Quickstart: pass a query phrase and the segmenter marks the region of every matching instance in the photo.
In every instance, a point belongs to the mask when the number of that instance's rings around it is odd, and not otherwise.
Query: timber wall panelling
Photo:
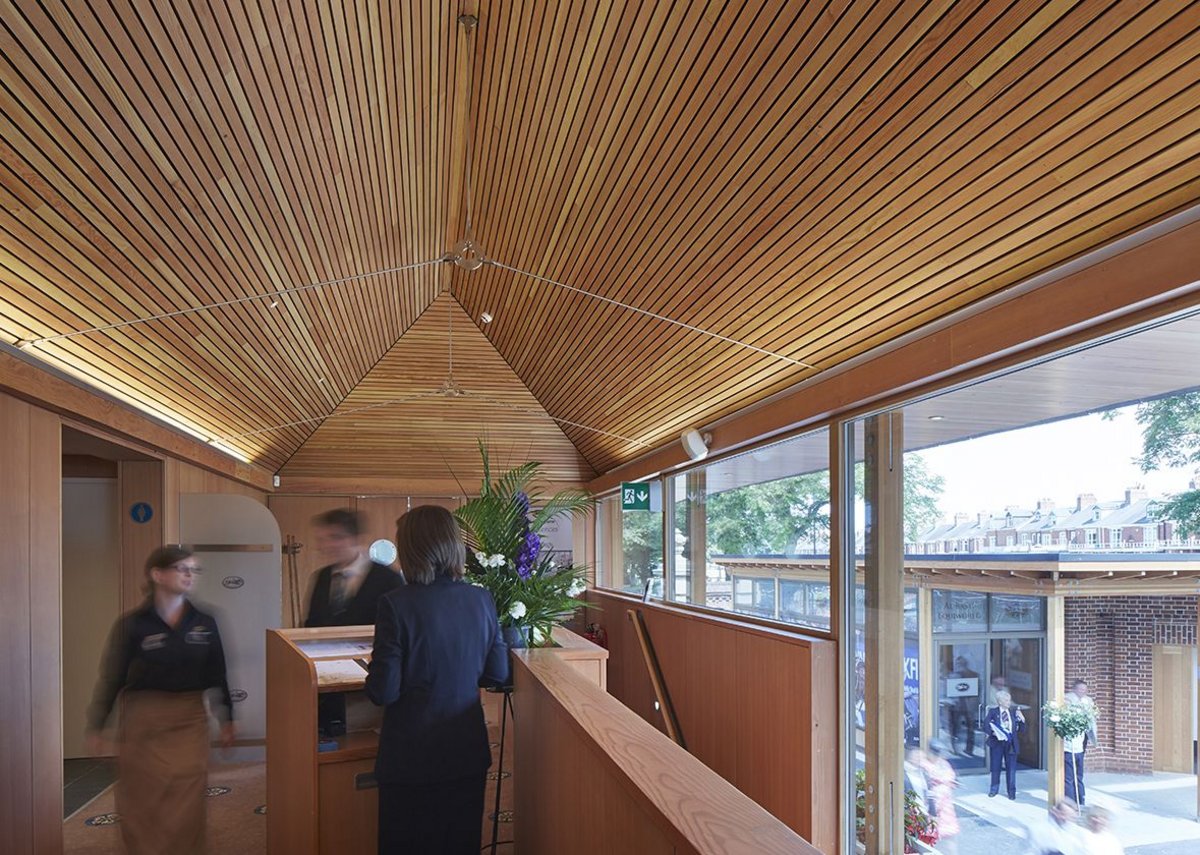
[[[61,853],[62,794],[60,656],[61,431],[58,416],[0,393],[0,470],[4,475],[4,490],[0,505],[0,580],[4,593],[0,602],[0,736],[0,849],[15,855]]]
[[[601,608],[588,619],[601,621],[609,634],[609,692],[654,726],[663,729],[646,669],[626,610],[641,609],[689,751],[823,851],[835,852],[837,836],[837,667],[834,642],[761,627],[755,627],[593,590],[587,596]]]

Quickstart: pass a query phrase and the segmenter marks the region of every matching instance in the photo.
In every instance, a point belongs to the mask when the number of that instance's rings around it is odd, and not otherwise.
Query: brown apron
[[[121,716],[121,738],[116,789],[116,805],[125,846],[129,855],[194,855],[205,852],[205,797],[210,736],[202,692],[175,693],[156,691],[131,691],[124,694]]]

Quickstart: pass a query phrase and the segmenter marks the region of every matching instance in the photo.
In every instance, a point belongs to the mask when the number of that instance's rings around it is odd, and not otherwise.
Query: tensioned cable
[[[370,278],[402,272],[445,262],[447,257],[443,256],[435,259],[329,280],[281,289],[275,291],[241,297],[232,299],[114,323],[33,339],[19,343],[20,347],[65,339],[76,336],[108,331],[140,324],[251,302],[332,286],[350,283]]]
[[[772,351],[681,321],[605,296],[534,273],[517,268],[489,258],[484,258],[483,263],[548,284],[644,315],[703,335],[812,370],[820,370],[816,365]]]
[[[556,417],[544,410],[538,411],[500,400],[487,395],[473,392],[467,389],[462,389],[463,394],[467,397],[475,398],[530,415],[541,417],[545,416],[555,422],[599,434],[644,447],[651,447],[650,443],[640,440],[627,437],[566,419]]]
[[[216,441],[225,442],[247,438],[322,421],[329,419],[400,404],[416,400],[441,395],[439,391],[433,390],[375,403],[335,412],[322,416],[313,417],[280,424],[243,433],[225,436]]]

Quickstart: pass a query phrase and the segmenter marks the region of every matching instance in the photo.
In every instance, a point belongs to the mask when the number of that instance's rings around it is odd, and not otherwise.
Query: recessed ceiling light
[[[279,300],[273,300],[270,304],[269,308],[273,308],[271,309],[277,308],[279,304]]]
[[[484,324],[489,324],[493,321],[493,317],[491,313],[485,311],[481,314],[480,319]]]
[[[944,416],[938,415],[932,415],[927,418],[931,421],[940,421],[944,420]]]
[[[319,384],[321,384],[325,383],[325,378],[321,377],[322,378],[318,378],[316,382]]]

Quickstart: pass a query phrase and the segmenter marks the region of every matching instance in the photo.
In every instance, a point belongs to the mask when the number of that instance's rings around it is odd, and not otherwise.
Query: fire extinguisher
[[[597,623],[591,623],[587,625],[583,636],[590,641],[606,649],[608,648],[607,632],[603,626]]]

